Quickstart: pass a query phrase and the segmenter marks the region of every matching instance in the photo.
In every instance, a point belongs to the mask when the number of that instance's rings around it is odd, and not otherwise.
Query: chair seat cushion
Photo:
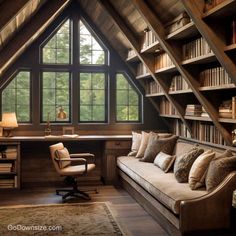
[[[84,173],[85,169],[85,165],[77,165],[73,166],[68,166],[62,169],[61,168],[61,173],[60,173],[61,175],[70,176],[79,175]],[[87,170],[88,172],[94,169],[95,168],[95,164],[88,164],[87,166]]]
[[[208,193],[205,189],[191,190],[189,187],[188,183],[178,183],[174,176],[173,172],[165,173],[159,168],[152,163],[141,162],[137,159],[133,157],[122,156],[117,159],[117,166],[137,183],[141,186],[147,191],[155,198],[176,214],[179,214],[180,208],[180,202],[183,200],[189,200],[195,198],[200,197]]]

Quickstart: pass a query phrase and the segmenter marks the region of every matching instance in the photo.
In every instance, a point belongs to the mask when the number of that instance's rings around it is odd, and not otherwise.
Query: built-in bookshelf
[[[19,189],[20,187],[20,144],[15,142],[10,142],[4,143],[6,142],[0,142],[0,189]]]
[[[159,115],[166,118],[170,124],[170,131],[184,137],[191,137],[199,140],[203,142],[212,142],[217,144],[232,145],[231,133],[236,127],[236,109],[234,105],[236,90],[236,82],[235,78],[236,70],[235,60],[236,46],[236,20],[234,16],[236,12],[236,1],[229,0],[221,1],[213,0],[212,6],[202,7],[203,1],[197,1],[189,0],[192,4],[182,3],[187,12],[194,19],[187,20],[182,26],[170,31],[166,30],[165,38],[156,30],[155,34],[150,30],[145,32],[140,54],[145,53],[145,57],[149,57],[149,61],[153,61],[154,69],[155,73],[149,74],[148,71],[152,71],[152,63],[147,63],[136,78],[145,80],[145,89],[147,97],[154,97],[159,109]],[[215,44],[215,39],[207,35],[211,33],[207,28],[205,35],[204,30],[204,24],[213,31],[217,31],[217,37],[221,37],[222,43]],[[232,74],[232,64],[230,69],[227,64],[222,63],[221,53],[223,53],[234,62],[234,69],[235,73]],[[223,26],[214,24],[209,19],[224,19],[224,23],[225,29],[219,29]],[[222,102],[231,100],[231,107],[222,107]],[[178,60],[171,61],[174,55],[173,52],[177,52]],[[166,52],[162,49],[158,51],[154,48],[158,46],[168,49]],[[197,105],[199,110],[195,113],[193,110],[193,105]],[[197,14],[198,9],[203,9],[201,14]],[[188,5],[195,5],[190,11]],[[156,32],[158,35],[159,43],[155,37]],[[221,50],[220,54],[216,49],[218,46]],[[181,17],[181,21],[186,15],[185,12]],[[155,82],[157,80],[161,81],[160,85]],[[197,20],[191,15],[197,15]],[[174,18],[172,22],[176,22]],[[223,33],[218,34],[218,31]]]

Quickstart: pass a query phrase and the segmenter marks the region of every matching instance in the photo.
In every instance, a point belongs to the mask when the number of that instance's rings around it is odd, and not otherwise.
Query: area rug
[[[0,208],[0,235],[8,236],[17,235],[21,236],[28,235],[35,235],[39,236],[52,235],[68,235],[72,236],[83,235],[101,235],[108,236],[119,235],[124,235],[114,218],[107,204],[102,202],[102,203],[67,204],[55,204],[47,205],[25,206],[3,207]]]

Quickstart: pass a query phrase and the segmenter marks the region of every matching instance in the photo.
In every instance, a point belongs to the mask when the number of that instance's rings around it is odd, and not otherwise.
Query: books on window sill
[[[225,1],[226,0],[205,0],[204,11],[205,12],[206,12],[213,8],[221,3]]]
[[[223,67],[217,67],[213,68],[207,69],[200,73],[200,84],[202,87],[211,86],[218,86],[230,84],[232,83],[232,81],[228,74]]]
[[[149,75],[149,72],[147,68],[143,63],[139,63],[137,67],[137,71],[136,75],[138,76],[142,76]]]
[[[159,42],[158,41],[156,36],[152,31],[147,28],[148,29],[145,29],[144,39],[142,45],[142,49],[146,49],[147,48],[155,43]]]
[[[163,53],[155,57],[155,71],[160,69],[169,67],[174,66],[174,65],[171,59],[167,53]]]
[[[203,37],[202,37],[183,45],[183,60],[186,60],[194,58],[212,53],[212,51],[210,47],[206,41]]]
[[[176,110],[168,100],[164,97],[160,98],[160,113],[163,115],[174,115],[178,114],[176,112]]]
[[[146,87],[146,94],[156,94],[161,93],[163,92],[160,86],[154,81],[150,81],[152,82],[147,82]]]
[[[169,91],[173,91],[186,90],[190,88],[188,84],[185,80],[181,75],[177,75],[173,77],[171,83],[169,90]]]
[[[186,108],[186,110],[185,115],[188,116],[201,116],[202,112],[202,106],[197,104],[188,104]]]

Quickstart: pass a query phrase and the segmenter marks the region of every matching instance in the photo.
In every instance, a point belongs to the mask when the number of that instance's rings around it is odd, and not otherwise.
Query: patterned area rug
[[[32,235],[42,236],[49,235],[68,235],[72,236],[83,235],[101,235],[106,236],[119,235],[124,235],[113,217],[107,203],[86,203],[84,204],[57,204],[47,205],[27,206],[5,207],[0,208],[0,235],[8,236],[17,235],[17,236]]]

